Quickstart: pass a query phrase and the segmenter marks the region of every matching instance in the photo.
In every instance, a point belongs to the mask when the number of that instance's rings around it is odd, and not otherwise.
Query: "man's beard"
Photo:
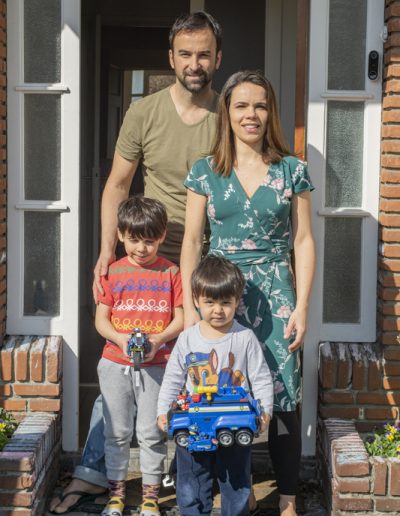
[[[186,90],[192,93],[198,93],[202,91],[211,81],[212,77],[206,72],[202,70],[202,71],[196,74],[183,72],[183,76],[177,76],[179,81]],[[194,82],[189,82],[186,77],[196,77],[197,80]]]

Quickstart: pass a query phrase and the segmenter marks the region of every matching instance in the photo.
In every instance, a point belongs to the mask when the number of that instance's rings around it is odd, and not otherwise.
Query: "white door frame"
[[[78,449],[79,376],[78,357],[79,313],[79,196],[80,150],[80,37],[81,0],[61,0],[61,82],[56,84],[42,84],[24,83],[23,65],[24,33],[23,25],[24,15],[24,0],[8,0],[7,5],[8,120],[8,263],[13,265],[8,267],[7,322],[7,333],[30,335],[60,335],[64,338],[63,357],[63,447],[65,451],[74,451]],[[61,94],[61,199],[57,201],[26,201],[24,194],[24,96],[30,93]],[[23,304],[24,288],[24,213],[30,211],[59,212],[61,219],[60,279],[60,313],[59,317],[24,316]]]
[[[375,342],[376,334],[377,241],[378,237],[379,167],[381,114],[381,74],[376,81],[365,80],[365,91],[327,91],[329,20],[329,0],[311,0],[310,11],[308,124],[307,129],[307,158],[311,177],[316,188],[312,195],[313,209],[313,225],[317,254],[317,268],[308,321],[309,327],[304,348],[303,394],[302,417],[303,455],[309,456],[315,454],[318,382],[318,347],[320,342],[325,340],[351,342]],[[364,128],[364,160],[362,204],[358,209],[350,208],[331,209],[324,208],[327,104],[328,100],[357,100],[365,102]],[[354,216],[363,217],[361,257],[361,297],[360,302],[361,324],[323,324],[322,316],[324,247],[324,223],[326,216]],[[368,0],[366,58],[371,50],[378,50],[383,62],[382,43],[380,36],[384,21],[384,2]]]

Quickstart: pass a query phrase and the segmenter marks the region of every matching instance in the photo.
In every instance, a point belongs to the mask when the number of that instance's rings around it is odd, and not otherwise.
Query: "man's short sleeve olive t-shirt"
[[[191,167],[196,160],[209,154],[213,143],[216,127],[216,107],[218,97],[215,93],[215,99],[211,111],[197,123],[192,125],[185,124],[177,112],[170,93],[169,87],[132,104],[125,116],[116,146],[116,150],[119,155],[128,160],[137,160],[143,157],[144,171],[145,196],[160,200],[166,205],[169,221],[167,237],[159,252],[176,263],[179,259],[180,249],[183,236],[186,199],[186,193],[183,183]]]

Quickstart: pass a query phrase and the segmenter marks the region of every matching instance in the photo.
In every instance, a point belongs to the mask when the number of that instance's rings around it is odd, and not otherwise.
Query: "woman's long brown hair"
[[[270,83],[261,72],[255,71],[241,71],[232,75],[225,84],[221,92],[219,100],[218,109],[217,127],[215,141],[211,153],[213,157],[213,168],[216,173],[225,176],[229,176],[232,170],[236,157],[234,137],[230,122],[229,111],[231,100],[232,92],[234,88],[243,83],[250,83],[261,87],[265,90],[268,113],[267,128],[263,141],[262,154],[264,163],[272,163],[280,161],[283,157],[291,154],[290,150],[284,138],[279,117],[275,95],[272,87]]]

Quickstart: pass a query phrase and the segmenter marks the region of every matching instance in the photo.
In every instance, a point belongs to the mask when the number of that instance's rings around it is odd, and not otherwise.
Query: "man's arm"
[[[133,178],[138,166],[139,160],[135,160],[131,161],[127,160],[115,152],[111,171],[106,183],[103,193],[101,207],[101,248],[99,257],[94,270],[93,295],[95,301],[97,304],[97,294],[103,291],[100,281],[100,277],[106,275],[109,264],[115,260],[115,250],[117,239],[117,212],[119,204],[128,197]]]

